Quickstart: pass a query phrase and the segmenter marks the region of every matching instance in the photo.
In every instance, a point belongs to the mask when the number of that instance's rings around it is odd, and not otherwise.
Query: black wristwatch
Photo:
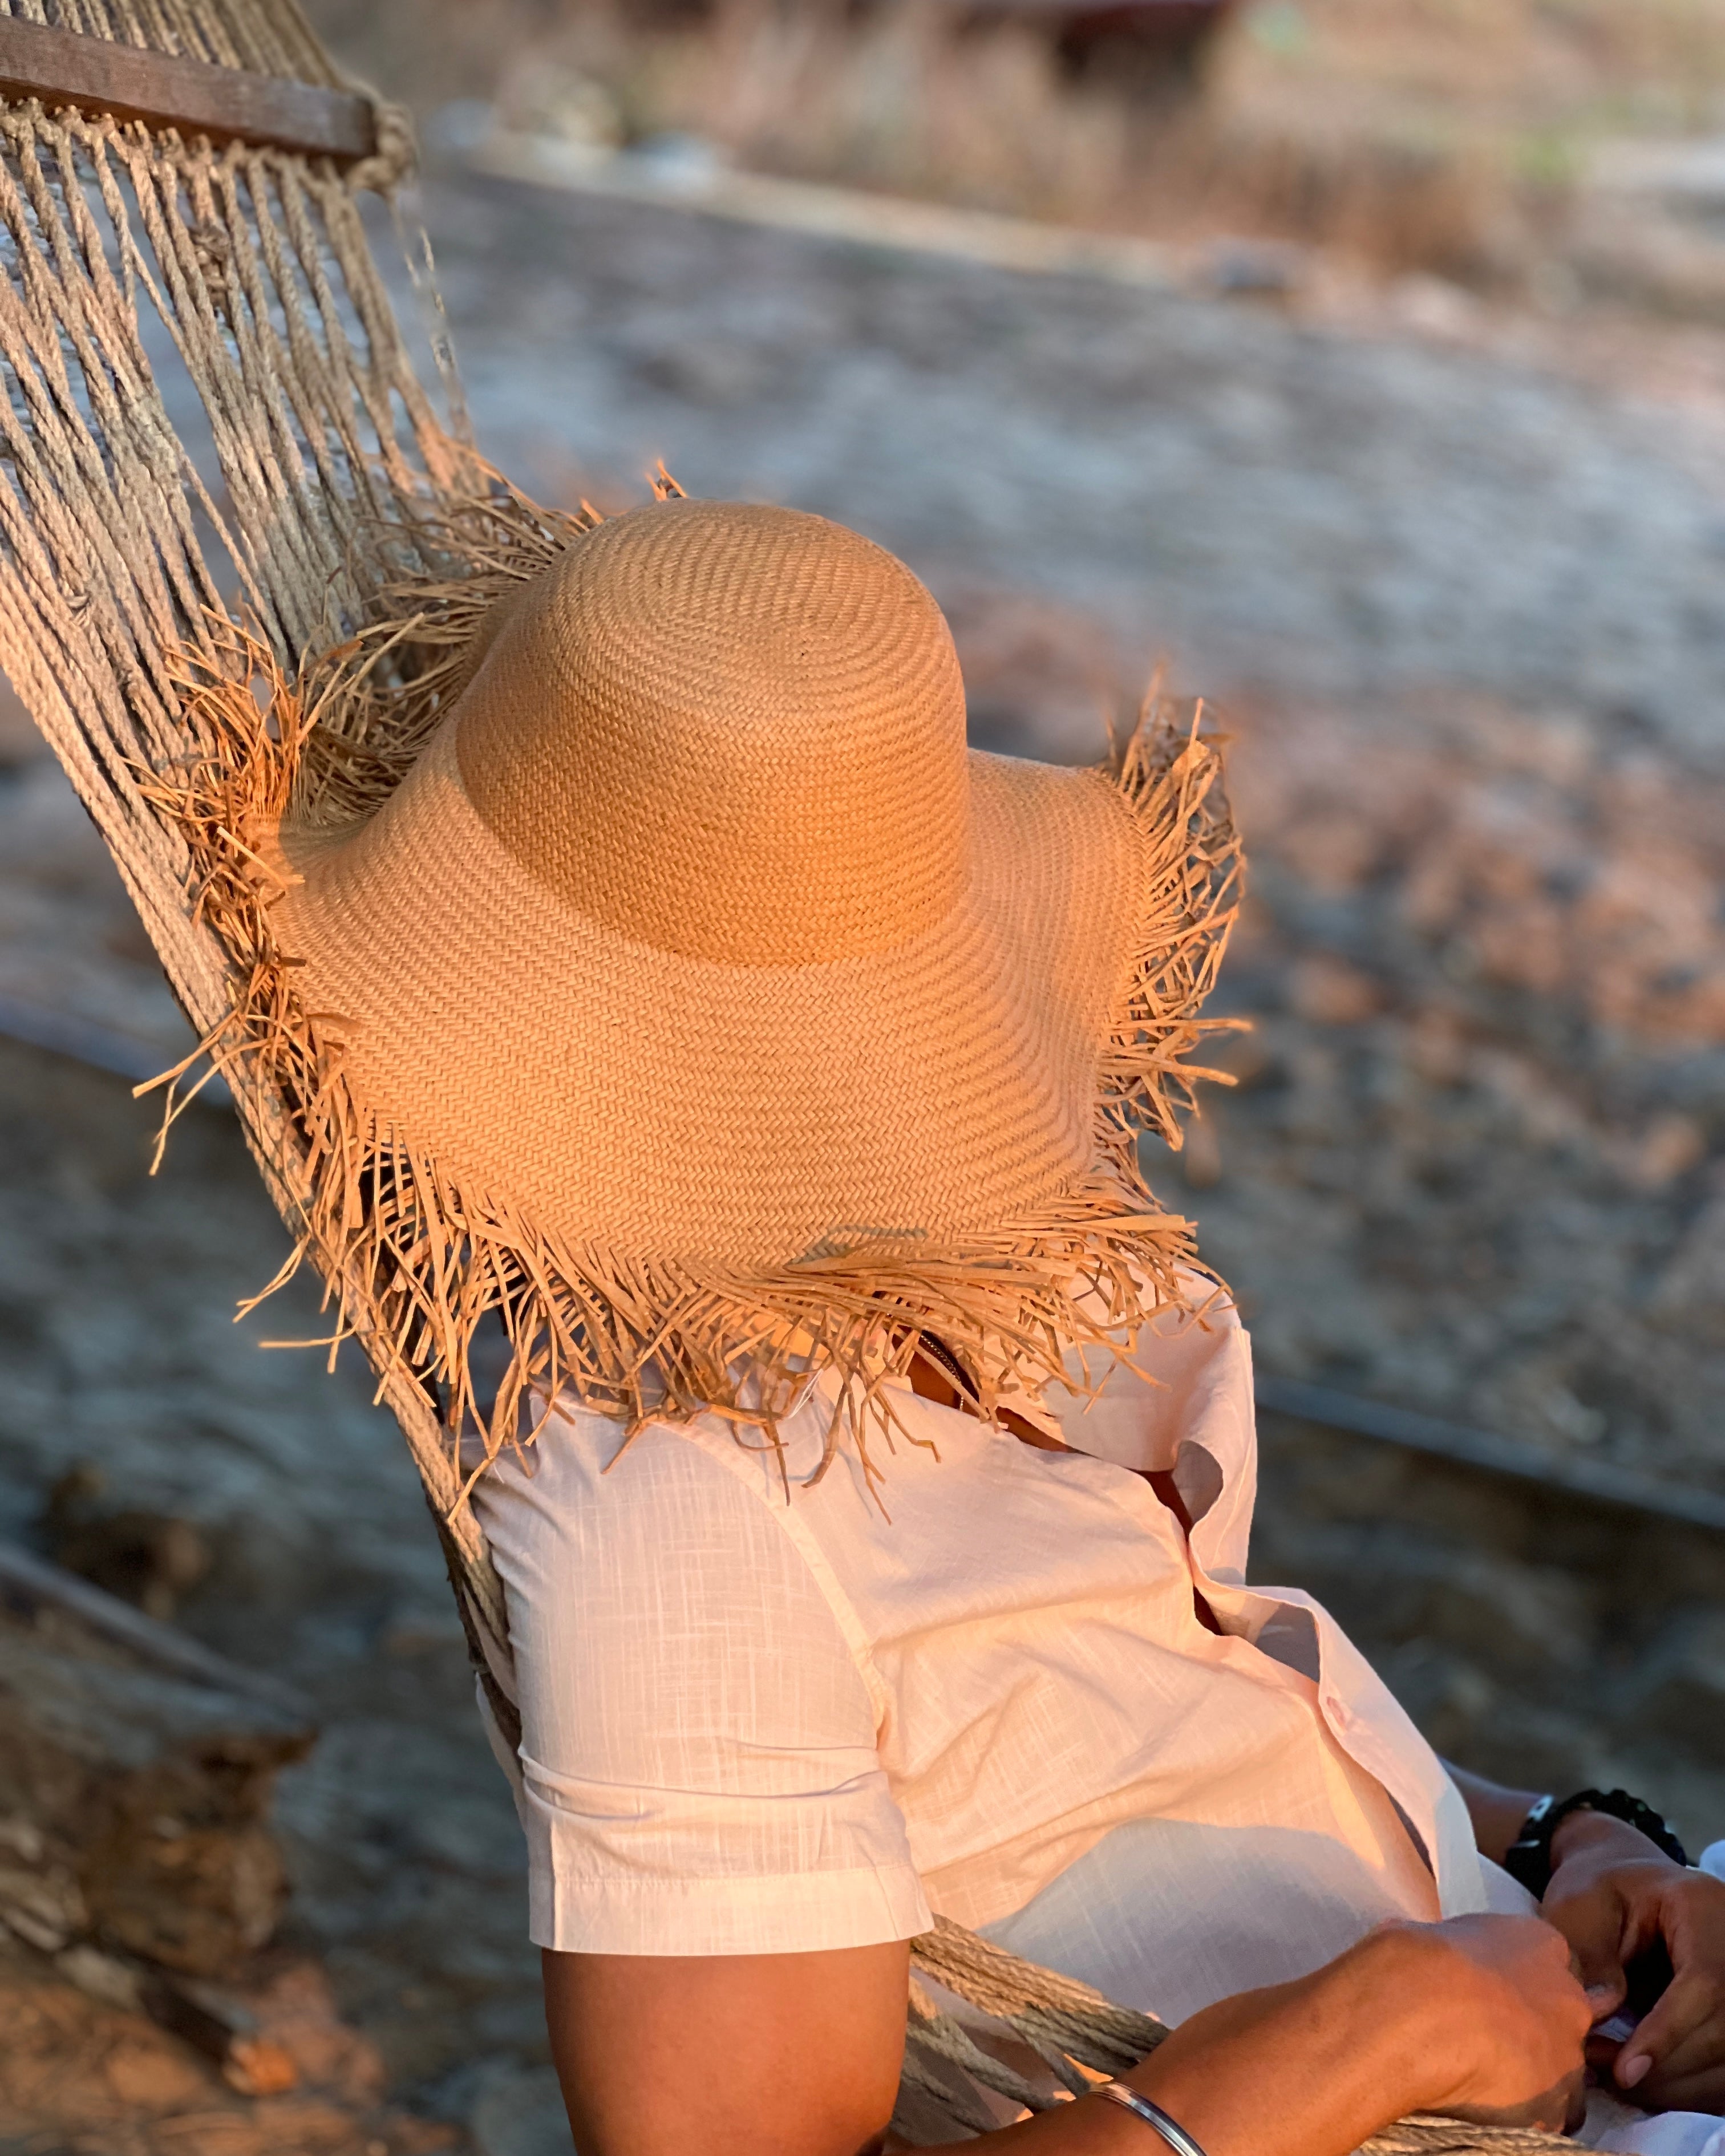
[[[1556,1829],[1563,1820],[1578,1810],[1591,1810],[1623,1820],[1638,1830],[1680,1866],[1687,1866],[1688,1859],[1681,1842],[1666,1821],[1647,1804],[1621,1789],[1608,1792],[1585,1789],[1561,1801],[1545,1795],[1530,1810],[1516,1841],[1506,1851],[1503,1867],[1537,1899],[1543,1899],[1553,1871],[1550,1846]]]

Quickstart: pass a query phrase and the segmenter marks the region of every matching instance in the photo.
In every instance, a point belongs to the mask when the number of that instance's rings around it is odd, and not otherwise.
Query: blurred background
[[[480,446],[543,499],[627,506],[660,457],[691,492],[776,500],[842,518],[904,555],[949,612],[983,746],[1084,762],[1158,663],[1227,731],[1254,873],[1220,1006],[1250,1019],[1183,1151],[1147,1163],[1244,1306],[1264,1380],[1265,1493],[1254,1569],[1328,1599],[1451,1757],[1537,1788],[1623,1782],[1668,1810],[1696,1847],[1725,1830],[1725,0],[316,0],[310,11],[342,60],[414,112],[434,278],[410,276],[387,214],[374,235],[415,335],[450,335]],[[295,2061],[297,2095],[215,2102],[182,2039],[131,2037],[126,2071],[57,2073],[83,2012],[26,1986],[33,2036],[0,2071],[0,2149],[451,2148],[534,2156],[565,2144],[546,2068],[512,1816],[472,1718],[461,1643],[406,1460],[361,1370],[256,1344],[321,1328],[309,1292],[233,1327],[234,1300],[272,1276],[285,1245],[218,1103],[183,1121],[157,1181],[144,1175],[152,1115],[127,1085],[183,1052],[182,1029],[100,845],[15,706],[0,721],[0,1534],[298,1691],[317,1743],[280,1776],[270,1832],[292,1894],[198,1960],[135,1925],[136,1952],[220,1988]],[[82,1950],[64,1910],[16,1964]]]

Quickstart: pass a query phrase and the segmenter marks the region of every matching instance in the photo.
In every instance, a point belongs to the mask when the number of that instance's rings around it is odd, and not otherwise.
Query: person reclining
[[[1538,1799],[1446,1769],[1327,1612],[1300,1592],[1246,1584],[1255,1466],[1248,1345],[1234,1306],[1139,1179],[1134,1128],[1165,1128],[1232,902],[1232,848],[1213,744],[1155,711],[1104,770],[1061,769],[968,751],[959,666],[935,602],[901,563],[839,526],[781,510],[674,499],[605,521],[491,610],[470,655],[467,685],[384,803],[352,827],[284,824],[286,892],[270,914],[306,1011],[340,1012],[341,1082],[449,1235],[508,1253],[509,1408],[472,1446],[473,1503],[506,1587],[522,1727],[516,1771],[553,2050],[582,2156],[852,2156],[882,2147],[901,2071],[910,1941],[940,1914],[1177,2026],[1115,2085],[999,2129],[1000,2148],[1068,2156],[1339,2156],[1409,2111],[1565,2127],[1580,2117],[1584,2054],[1640,2102],[1707,2114],[1725,2107],[1725,1886],[1686,1869],[1651,1815],[1594,1798],[1542,1821]],[[1619,2049],[1589,2034],[1621,2004],[1627,1962],[1663,1942],[1676,1978]],[[450,1290],[439,1322],[471,1323]]]

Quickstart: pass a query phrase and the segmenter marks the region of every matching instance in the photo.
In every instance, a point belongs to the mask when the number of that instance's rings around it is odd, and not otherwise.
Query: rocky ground
[[[1725,1487],[1725,928],[1718,907],[1725,850],[1725,788],[1671,752],[1608,747],[1584,710],[1531,712],[1496,700],[1436,691],[1389,713],[1301,706],[1243,712],[1239,758],[1244,819],[1255,839],[1255,881],[1227,994],[1256,1029],[1227,1051],[1241,1087],[1215,1100],[1181,1168],[1211,1258],[1242,1291],[1264,1365],[1681,1478]]]
[[[190,1523],[209,1566],[179,1617],[236,1661],[288,1678],[313,1701],[321,1734],[308,1761],[282,1775],[274,1814],[295,1883],[281,1951],[314,1963],[301,1984],[330,1984],[369,2057],[346,2071],[408,2095],[421,2114],[473,2131],[492,2156],[534,2156],[530,2145],[485,2127],[507,2103],[516,2065],[543,2056],[535,1956],[526,1943],[520,1840],[508,1792],[480,1738],[461,1640],[439,1557],[405,1451],[356,1361],[325,1377],[317,1353],[259,1353],[260,1338],[312,1337],[320,1329],[316,1296],[290,1290],[260,1319],[234,1327],[234,1289],[266,1282],[286,1247],[228,1116],[197,1110],[179,1127],[171,1168],[152,1181],[146,1173],[154,1115],[118,1081],[24,1049],[0,1047],[3,1187],[0,1204],[0,1340],[8,1376],[0,1414],[0,1533],[57,1544],[45,1517],[51,1486],[78,1466],[95,1512],[130,1509]],[[212,2107],[185,2061],[162,2076],[165,2105]],[[7,2097],[30,2117],[0,2068],[0,2148],[8,2145]],[[65,2122],[85,2135],[114,2128],[99,2115]],[[91,2010],[69,1999],[59,2011],[84,2025]]]
[[[1651,395],[1608,369],[1372,323],[1343,330],[1270,307],[899,256],[447,172],[428,207],[483,444],[529,486],[622,503],[660,454],[691,490],[782,499],[846,518],[905,552],[949,606],[985,743],[1075,759],[1096,752],[1103,706],[1165,648],[1178,685],[1218,695],[1257,866],[1226,997],[1257,1029],[1227,1051],[1241,1083],[1154,1175],[1241,1291],[1266,1366],[1725,1489],[1725,921],[1722,921],[1725,498],[1717,401]],[[318,1327],[305,1294],[235,1331],[234,1299],[272,1275],[283,1246],[230,1125],[213,1111],[185,1121],[161,1179],[142,1174],[150,1114],[116,1081],[19,1047],[0,1051],[0,1532],[51,1543],[50,1490],[77,1465],[86,1512],[132,1507],[191,1524],[209,1562],[187,1573],[182,1622],[311,1694],[325,1733],[276,1808],[296,1887],[285,1940],[406,2112],[496,2156],[556,2148],[512,1815],[472,1718],[459,1641],[407,1461],[357,1372],[254,1345]],[[1332,1599],[1433,1731],[1462,1757],[1538,1781],[1627,1779],[1704,1836],[1722,1820],[1717,1545],[1637,1543],[1609,1517],[1519,1502],[1353,1443],[1274,1424],[1261,1566]],[[99,851],[58,779],[0,728],[0,1009],[69,1011],[149,1064],[179,1035]],[[141,2119],[213,2117],[210,2098],[162,2069],[155,2097],[29,2147],[142,2149]],[[42,2059],[89,2041],[86,2009],[64,1999],[48,2013]],[[360,2101],[328,2099],[352,2138]]]

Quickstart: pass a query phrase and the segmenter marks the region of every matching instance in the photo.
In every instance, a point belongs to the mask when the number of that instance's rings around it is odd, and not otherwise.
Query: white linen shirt
[[[644,1429],[625,1449],[615,1420],[559,1404],[524,1463],[507,1455],[480,1481],[474,1501],[506,1586],[523,1717],[520,1784],[536,1943],[567,1951],[702,1955],[845,1948],[914,1936],[937,1911],[1172,2022],[1228,1994],[1316,1969],[1384,1917],[1435,1917],[1489,1905],[1465,1804],[1430,1748],[1332,1619],[1298,1590],[1244,1585],[1256,1475],[1249,1342],[1228,1305],[1147,1320],[1130,1368],[1111,1368],[1094,1400],[1054,1386],[1039,1405],[1075,1451],[1047,1452],[903,1389],[894,1402],[906,1434],[880,1457],[878,1496],[850,1445],[814,1481],[831,1399],[818,1386],[783,1427],[786,1466],[716,1416]],[[1139,1472],[1172,1469],[1195,1523],[1190,1543]],[[1197,1620],[1195,1587],[1224,1628],[1219,1638]]]

